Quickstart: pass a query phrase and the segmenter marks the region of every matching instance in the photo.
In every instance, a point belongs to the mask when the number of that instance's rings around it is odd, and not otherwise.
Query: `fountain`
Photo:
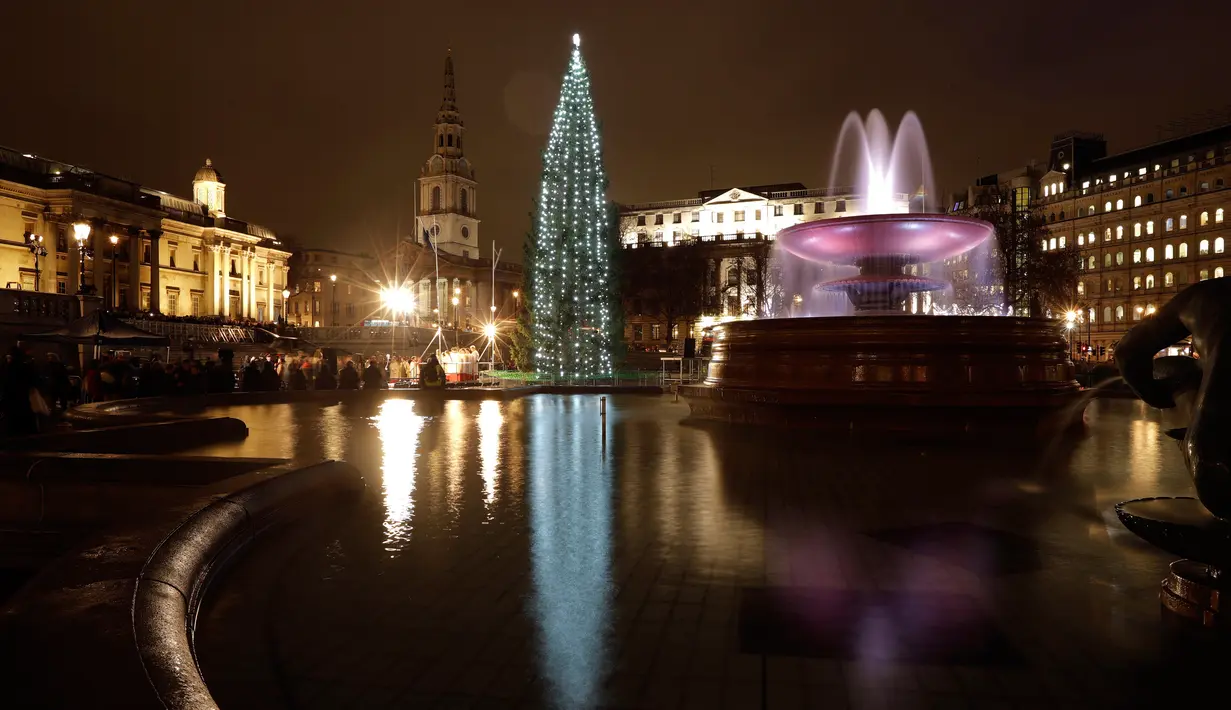
[[[1055,322],[1042,318],[907,314],[906,307],[911,294],[947,289],[948,281],[928,274],[923,266],[960,256],[989,240],[993,226],[978,219],[926,212],[926,196],[932,194],[930,164],[921,126],[913,113],[907,113],[894,137],[879,112],[871,111],[866,122],[853,112],[847,119],[838,140],[831,180],[834,184],[844,146],[855,146],[863,215],[803,222],[778,232],[779,258],[843,267],[844,275],[815,284],[821,292],[844,293],[854,307],[854,316],[784,318],[731,322],[716,327],[712,361],[704,384],[681,387],[694,418],[753,424],[817,427],[849,435],[894,433],[925,438],[1039,431],[1079,395],[1066,342]],[[910,194],[924,194],[923,211],[911,211]]]

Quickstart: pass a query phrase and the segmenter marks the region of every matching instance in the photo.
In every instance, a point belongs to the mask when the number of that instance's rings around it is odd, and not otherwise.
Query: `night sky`
[[[493,238],[518,261],[545,140],[574,31],[581,32],[604,137],[611,198],[621,202],[684,198],[710,187],[711,164],[716,187],[795,181],[823,187],[837,130],[847,111],[881,108],[895,125],[903,110],[915,109],[927,129],[938,185],[959,190],[976,177],[1045,158],[1052,134],[1074,128],[1105,133],[1115,151],[1154,141],[1162,124],[1225,108],[1227,31],[1231,30],[1231,4],[1206,0],[1092,2],[901,2],[657,1],[425,3],[405,0],[144,2],[119,0],[3,2],[7,83],[0,119],[0,143],[187,196],[193,171],[209,156],[227,180],[228,214],[295,236],[305,245],[361,250],[392,242],[400,213],[403,233],[409,234],[411,186],[430,150],[446,48],[454,48],[459,106],[467,128],[467,154],[477,169],[484,252]]]

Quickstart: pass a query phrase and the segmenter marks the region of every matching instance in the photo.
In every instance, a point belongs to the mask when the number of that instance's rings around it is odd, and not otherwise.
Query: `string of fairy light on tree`
[[[533,268],[533,334],[536,370],[562,377],[600,377],[612,374],[613,312],[616,303],[611,282],[611,205],[606,196],[606,178],[588,73],[580,51],[580,35],[574,35],[571,59],[565,77],[543,161],[542,181],[536,217],[536,247]]]

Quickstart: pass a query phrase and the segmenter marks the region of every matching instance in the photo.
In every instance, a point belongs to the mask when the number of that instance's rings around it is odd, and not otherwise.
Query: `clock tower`
[[[456,104],[454,71],[451,49],[445,59],[443,98],[434,129],[434,151],[425,164],[417,181],[418,199],[418,233],[415,238],[421,243],[430,242],[443,252],[470,258],[479,258],[477,195],[477,183],[474,169],[464,155],[464,125]]]

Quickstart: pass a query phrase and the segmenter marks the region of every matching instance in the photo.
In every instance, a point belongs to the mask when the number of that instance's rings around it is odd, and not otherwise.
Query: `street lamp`
[[[86,242],[91,232],[91,228],[89,223],[84,221],[77,221],[72,225],[74,233],[74,238],[78,245],[80,266],[78,294],[85,294],[85,260],[87,251]]]
[[[336,274],[330,274],[330,280],[332,284],[332,297],[331,314],[333,321],[332,325],[336,325],[338,313],[337,306],[337,278]]]
[[[282,292],[283,299],[281,309],[282,321],[285,326],[288,322],[288,300],[291,294],[290,289],[284,289]]]
[[[109,236],[109,241],[112,247],[111,258],[111,284],[108,292],[109,308],[113,310],[116,306],[117,274],[116,263],[119,239],[117,235],[113,234]]]
[[[35,292],[41,290],[40,267],[40,258],[47,256],[47,251],[43,244],[44,236],[31,233],[26,233],[27,247],[34,257],[35,281]]]

